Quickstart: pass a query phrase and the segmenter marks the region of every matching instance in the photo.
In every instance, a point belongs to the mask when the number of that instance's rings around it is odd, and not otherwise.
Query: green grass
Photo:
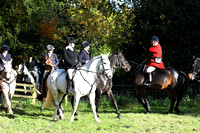
[[[146,112],[141,105],[140,105],[133,99],[132,106],[130,103],[127,107],[120,105],[119,108],[123,119],[118,119],[113,106],[109,106],[109,101],[106,102],[103,98],[103,103],[100,107],[99,112],[101,123],[97,123],[94,119],[93,114],[91,108],[87,102],[79,102],[78,113],[77,120],[73,122],[70,122],[70,116],[72,111],[70,103],[67,105],[63,104],[65,110],[64,114],[65,118],[64,120],[59,120],[56,122],[52,121],[53,117],[54,109],[45,109],[41,114],[40,110],[40,106],[41,102],[37,101],[35,105],[31,105],[31,100],[24,99],[17,103],[13,103],[12,106],[14,114],[14,117],[10,117],[4,109],[0,111],[0,133],[8,132],[12,133],[29,132],[33,133],[36,132],[52,132],[56,133],[73,132],[104,132],[114,133],[116,132],[123,133],[127,133],[131,132],[140,133],[144,132],[153,133],[157,132],[160,133],[179,132],[177,133],[188,132],[200,132],[200,106],[189,107],[185,104],[180,106],[181,114],[167,114],[169,107],[168,102],[163,106],[155,104],[155,101],[150,100],[150,104],[153,103],[152,110],[152,114],[146,114]]]

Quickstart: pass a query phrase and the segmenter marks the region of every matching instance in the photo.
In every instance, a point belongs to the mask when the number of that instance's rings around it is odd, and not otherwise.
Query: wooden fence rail
[[[32,104],[35,104],[36,94],[37,92],[40,96],[41,93],[36,89],[35,84],[36,83],[30,84],[17,83],[16,86],[17,84],[15,91],[16,92],[29,92],[33,94],[31,95],[27,95],[23,94],[25,95],[19,94],[14,94],[13,98],[14,97],[25,98],[31,98],[32,100]],[[27,87],[31,88],[28,90],[22,89],[17,87],[21,87],[19,86],[25,87],[23,86]]]

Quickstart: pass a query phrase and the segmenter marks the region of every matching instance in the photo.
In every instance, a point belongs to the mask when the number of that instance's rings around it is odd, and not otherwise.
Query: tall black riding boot
[[[152,85],[152,76],[150,72],[149,74],[149,78],[148,82],[147,82],[143,84],[149,87],[153,86]]]
[[[67,81],[67,94],[71,94],[72,93],[71,90],[72,81],[68,78]]]

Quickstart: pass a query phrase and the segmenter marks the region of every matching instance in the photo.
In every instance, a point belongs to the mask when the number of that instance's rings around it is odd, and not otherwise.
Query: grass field
[[[64,120],[52,121],[53,117],[54,109],[45,109],[41,114],[40,109],[40,104],[41,104],[38,100],[35,105],[31,105],[31,100],[24,99],[17,103],[13,103],[12,105],[14,116],[10,117],[5,110],[0,110],[0,132],[2,133],[6,132],[15,133],[26,132],[30,133],[39,132],[41,133],[46,132],[62,133],[69,132],[86,132],[84,133],[93,132],[103,132],[113,133],[117,132],[122,133],[140,133],[144,132],[153,133],[165,133],[174,132],[183,133],[200,132],[200,106],[191,106],[181,105],[179,109],[183,112],[179,114],[167,114],[169,107],[168,101],[164,106],[158,105],[151,106],[152,108],[152,114],[145,114],[143,107],[136,102],[125,107],[123,106],[119,106],[122,117],[122,119],[118,119],[113,106],[109,106],[109,102],[105,103],[100,106],[99,112],[101,123],[95,122],[89,103],[85,102],[80,102],[78,109],[78,113],[77,120],[73,122],[70,122],[70,116],[72,111],[70,103],[69,105],[62,104],[66,112],[64,114],[65,118]],[[154,101],[150,101],[150,105],[151,103]]]

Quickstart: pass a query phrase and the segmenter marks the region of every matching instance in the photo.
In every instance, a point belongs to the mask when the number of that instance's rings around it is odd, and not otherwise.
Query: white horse
[[[11,114],[9,115],[13,115],[13,112],[11,108],[11,101],[15,91],[16,85],[16,78],[17,74],[15,70],[12,69],[12,63],[11,65],[12,60],[10,61],[3,61],[4,63],[4,69],[0,76],[0,84],[2,93],[4,97],[4,100],[2,100],[2,107],[4,106],[4,102],[6,102],[8,111]]]
[[[28,70],[25,64],[23,63],[19,64],[18,67],[17,71],[18,75],[17,82],[22,83],[32,84],[35,83],[35,80],[31,74]],[[25,85],[24,88],[26,90],[26,87]],[[26,93],[26,92],[25,90],[25,95]],[[36,84],[37,86],[37,83]]]
[[[74,115],[77,109],[79,101],[82,96],[88,95],[90,102],[94,115],[95,120],[100,123],[100,121],[97,116],[97,114],[95,108],[95,92],[97,84],[96,82],[97,80],[97,76],[101,74],[105,74],[108,78],[112,78],[112,72],[110,68],[110,62],[108,58],[109,53],[106,55],[102,54],[93,58],[87,63],[81,67],[76,69],[75,72],[74,76],[72,80],[73,82],[73,86],[72,90],[71,90],[74,96],[74,102],[73,113],[72,113],[70,121],[74,121]],[[47,86],[48,88],[47,99],[44,105],[46,107],[51,107],[55,104],[54,120],[57,120],[57,109],[59,112],[60,119],[64,119],[63,113],[62,112],[59,106],[59,104],[62,99],[64,94],[66,94],[67,90],[66,73],[64,69],[59,69],[51,73],[47,79]]]

